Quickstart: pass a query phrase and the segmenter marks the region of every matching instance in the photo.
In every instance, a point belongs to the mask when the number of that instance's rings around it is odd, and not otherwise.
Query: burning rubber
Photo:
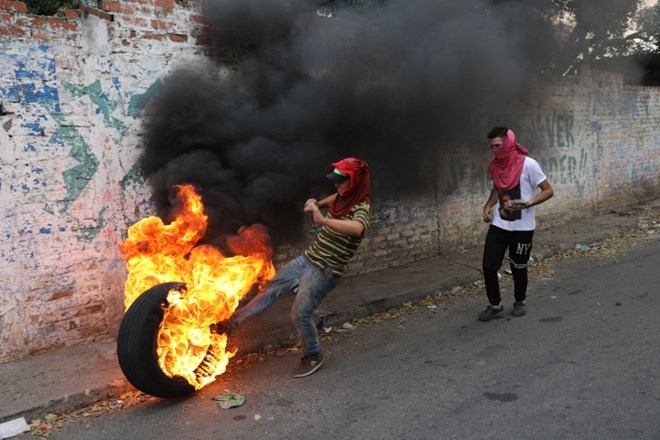
[[[256,225],[241,227],[236,235],[227,238],[227,244],[234,256],[226,256],[215,247],[196,243],[205,235],[207,220],[200,196],[191,185],[175,186],[181,204],[173,221],[167,225],[158,217],[144,218],[130,227],[127,238],[119,247],[125,259],[128,272],[125,288],[125,304],[126,312],[120,325],[117,341],[117,353],[121,369],[130,383],[140,390],[156,397],[171,398],[183,397],[209,384],[225,371],[230,359],[236,353],[227,351],[227,335],[211,331],[214,324],[230,317],[242,299],[256,286],[263,285],[276,274],[271,259],[270,239],[264,226]]]
[[[157,344],[159,330],[164,314],[164,310],[168,307],[167,296],[171,290],[185,290],[185,283],[171,282],[159,284],[147,290],[136,299],[127,311],[121,323],[117,339],[117,353],[120,366],[122,371],[130,383],[141,391],[156,397],[167,398],[175,398],[184,397],[195,392],[195,387],[182,377],[170,377],[162,371],[158,361]],[[198,368],[203,370],[204,360]],[[207,355],[212,351],[208,348]]]

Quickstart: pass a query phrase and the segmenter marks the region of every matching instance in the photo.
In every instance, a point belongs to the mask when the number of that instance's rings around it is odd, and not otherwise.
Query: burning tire
[[[178,282],[171,282],[157,285],[145,291],[130,305],[120,325],[117,341],[117,353],[120,366],[124,374],[130,383],[138,389],[155,397],[168,398],[175,398],[184,397],[194,392],[195,388],[183,378],[172,378],[163,373],[159,365],[156,350],[159,327],[163,317],[163,311],[168,293],[174,289],[184,289],[186,284]]]

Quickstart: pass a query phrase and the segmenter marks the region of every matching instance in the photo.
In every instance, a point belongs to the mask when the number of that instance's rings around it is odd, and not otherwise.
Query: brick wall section
[[[77,30],[78,23],[70,18],[77,18],[72,16],[70,10],[65,18],[53,17],[47,17],[27,15],[27,8],[25,3],[4,0],[0,2],[0,35],[6,36],[8,40],[15,41],[46,42],[74,40],[76,37],[75,31]]]
[[[0,1],[0,158],[0,202],[2,210],[0,265],[6,288],[0,298],[0,362],[87,342],[116,334],[121,315],[125,269],[117,248],[130,224],[154,212],[148,186],[141,180],[135,166],[139,151],[141,110],[174,65],[194,63],[203,66],[205,48],[196,43],[207,34],[207,25],[194,4],[184,9],[171,1],[102,2],[102,10],[81,5],[80,9],[65,10],[60,17],[30,16],[24,3],[4,0]]]
[[[101,1],[99,10],[83,5],[52,18],[27,15],[24,2],[0,0],[0,203],[2,207],[0,266],[5,284],[0,299],[0,362],[115,335],[123,312],[123,285],[126,273],[117,248],[129,225],[154,212],[149,189],[137,172],[142,110],[169,71],[183,65],[213,66],[207,58],[208,24],[194,2],[184,6],[172,0]],[[484,143],[459,142],[438,162],[433,194],[393,200],[374,193],[374,216],[367,238],[349,269],[348,276],[422,259],[480,242],[485,232],[480,212],[491,185],[485,172],[488,156],[485,134],[492,124],[509,124],[543,167],[558,193],[556,197],[539,208],[539,223],[547,225],[652,196],[660,189],[660,91],[656,88],[623,86],[621,76],[587,71],[581,76],[550,83],[541,81],[530,89],[520,107],[503,110],[501,114],[477,114],[470,131]],[[280,248],[275,262],[284,262],[301,251],[301,243]]]

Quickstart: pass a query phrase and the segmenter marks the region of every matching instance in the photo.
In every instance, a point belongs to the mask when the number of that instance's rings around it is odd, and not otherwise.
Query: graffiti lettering
[[[576,184],[579,196],[583,195],[587,162],[587,153],[583,150],[581,150],[579,159],[574,156],[564,155],[539,160],[540,165],[551,182],[555,182],[561,184]]]
[[[557,147],[561,148],[574,146],[575,140],[573,133],[574,115],[558,115],[554,111],[552,115],[545,116],[539,115],[531,119],[529,130],[529,136],[530,140],[533,145],[541,145],[545,144],[545,139],[550,147]]]

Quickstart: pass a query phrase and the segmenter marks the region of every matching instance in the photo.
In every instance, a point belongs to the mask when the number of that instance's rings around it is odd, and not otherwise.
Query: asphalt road
[[[529,288],[528,315],[517,319],[510,316],[511,294],[507,294],[507,316],[484,324],[475,318],[485,304],[485,295],[466,293],[462,298],[437,298],[370,324],[357,326],[352,333],[337,334],[325,343],[326,359],[323,369],[306,379],[293,379],[288,376],[300,355],[293,353],[272,354],[222,376],[214,383],[185,400],[167,401],[150,398],[136,406],[71,419],[49,439],[157,439],[161,440],[210,439],[538,439],[660,439],[660,237],[656,234],[640,240],[642,244],[605,258],[567,258],[551,264],[552,276],[534,275]],[[211,398],[227,391],[239,393],[247,398],[242,407],[223,411]]]

